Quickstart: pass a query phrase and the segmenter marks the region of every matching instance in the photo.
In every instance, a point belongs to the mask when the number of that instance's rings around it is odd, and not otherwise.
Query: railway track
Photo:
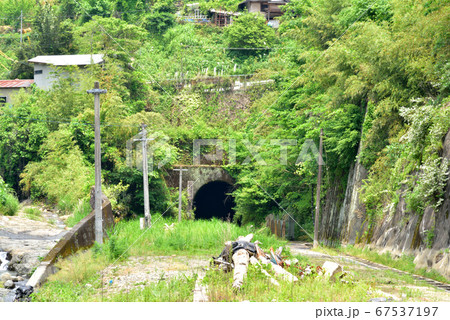
[[[418,275],[407,272],[394,268],[390,267],[365,259],[358,257],[352,256],[347,254],[334,256],[318,252],[311,251],[311,246],[300,243],[291,242],[288,245],[293,253],[305,254],[309,256],[325,257],[333,260],[338,259],[361,265],[368,268],[382,270],[389,270],[398,274],[408,275],[417,280],[425,281],[427,283],[437,288],[445,291],[450,293],[450,284],[448,284]]]
[[[407,272],[394,268],[390,267],[377,263],[361,258],[349,255],[346,255],[342,256],[336,256],[339,257],[345,257],[351,260],[357,261],[373,267],[375,267],[382,270],[390,270],[396,273],[401,274],[408,275],[412,277],[417,280],[421,280],[426,282],[431,285],[440,289],[450,292],[450,284],[443,283],[435,280],[418,275]]]

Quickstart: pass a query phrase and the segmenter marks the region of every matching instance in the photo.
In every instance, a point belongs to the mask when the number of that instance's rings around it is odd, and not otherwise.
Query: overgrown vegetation
[[[43,220],[42,213],[39,209],[40,208],[32,207],[28,207],[23,210],[27,218],[32,220],[41,221]]]
[[[147,123],[153,145],[154,167],[150,180],[150,201],[152,210],[174,214],[170,201],[174,198],[163,179],[176,163],[191,164],[194,139],[224,139],[225,164],[239,186],[233,193],[236,204],[236,219],[245,224],[260,224],[269,213],[280,217],[287,212],[307,231],[311,230],[317,169],[313,146],[318,144],[320,128],[324,129],[325,162],[323,196],[334,185],[345,191],[346,178],[361,145],[360,161],[370,172],[361,196],[372,222],[393,211],[400,198],[404,197],[411,212],[421,214],[426,206],[440,207],[449,164],[442,158],[442,141],[449,128],[448,2],[440,1],[381,0],[372,5],[360,0],[291,1],[284,7],[279,29],[271,29],[260,15],[242,13],[232,25],[223,28],[176,21],[175,14],[185,3],[163,0],[149,2],[112,0],[71,2],[67,0],[44,2],[4,0],[0,6],[5,17],[0,46],[1,77],[32,77],[32,66],[26,61],[37,54],[104,53],[105,66],[90,66],[86,73],[76,68],[54,70],[69,73],[48,91],[33,89],[14,96],[14,107],[0,107],[0,174],[21,198],[31,195],[69,212],[77,211],[77,222],[87,211],[79,207],[93,183],[93,97],[85,93],[97,79],[108,92],[102,96],[102,172],[105,185],[112,191],[114,213],[121,217],[135,217],[143,213],[142,173],[126,162],[126,142],[138,133],[143,122]],[[270,84],[242,92],[221,91],[232,86],[242,73],[253,81],[274,80]],[[211,7],[237,10],[237,1],[221,1],[200,2],[203,14]],[[27,32],[21,45],[16,31],[19,11],[24,13]],[[251,157],[256,150],[261,158]]]
[[[0,177],[0,215],[12,216],[12,215],[16,214],[19,209],[19,202],[15,195],[14,196],[14,191],[4,182],[1,176]]]
[[[125,260],[128,256],[169,255],[175,254],[186,256],[194,255],[211,257],[213,255],[218,255],[225,242],[240,235],[253,232],[264,248],[281,246],[287,243],[276,238],[264,229],[256,230],[252,227],[239,227],[233,224],[216,220],[210,221],[192,221],[186,220],[178,223],[175,219],[155,215],[153,219],[154,223],[153,227],[147,230],[139,230],[139,221],[120,221],[115,228],[108,233],[108,239],[102,246],[96,245],[90,249],[60,261],[56,265],[60,271],[50,277],[48,282],[34,296],[33,301],[101,301],[102,272],[107,267]],[[147,284],[143,291],[135,290],[120,294],[104,297],[104,301],[191,301],[196,276],[186,276],[170,280]],[[166,230],[165,226],[174,224],[172,230]]]
[[[280,286],[276,286],[272,285],[266,276],[257,268],[251,265],[249,268],[246,280],[240,291],[238,292],[232,288],[233,273],[223,273],[222,271],[212,269],[208,271],[203,281],[208,287],[210,301],[217,302],[244,301],[271,302],[296,302],[319,301],[329,302],[334,301],[357,301],[364,302],[370,299],[369,293],[370,287],[367,283],[347,284],[338,281],[330,283],[327,277],[306,276],[303,280],[296,282],[291,282],[280,280]]]
[[[134,255],[163,254],[161,255],[183,252],[184,255],[218,255],[225,242],[234,239],[243,234],[254,233],[256,239],[262,243],[262,247],[267,249],[271,246],[276,247],[281,246],[287,242],[278,239],[274,236],[265,228],[257,229],[253,226],[239,227],[237,225],[214,219],[210,221],[198,220],[199,221],[187,220],[180,222],[173,218],[166,218],[159,215],[153,215],[152,219],[154,226],[146,232],[140,230],[138,220],[120,222],[116,227],[114,231],[118,241],[124,241],[127,247],[133,245],[127,254]],[[175,224],[171,230],[165,230],[165,224],[170,225]]]

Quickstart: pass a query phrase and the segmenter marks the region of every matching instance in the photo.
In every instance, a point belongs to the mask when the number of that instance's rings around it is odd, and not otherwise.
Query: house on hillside
[[[267,20],[269,25],[277,29],[280,21],[273,19],[280,16],[284,13],[281,11],[281,7],[287,4],[290,0],[246,0],[241,2],[238,6],[239,10],[247,9],[249,13],[250,12],[259,12],[263,14]]]
[[[233,20],[233,17],[239,16],[242,13],[236,12],[231,12],[222,10],[210,9],[210,14],[212,14],[212,22],[217,26],[223,27],[232,24]]]
[[[269,26],[276,28],[279,26],[279,21],[274,19],[284,14],[280,9],[291,0],[245,0],[238,4],[238,12],[227,11],[220,9],[210,9],[207,15],[201,13],[200,7],[199,3],[194,3],[186,4],[186,8],[187,16],[180,16],[181,20],[186,22],[205,23],[211,22],[217,26],[223,27],[233,23],[233,18],[240,15],[245,9],[249,12],[259,12],[264,15]]]
[[[0,80],[0,106],[1,106],[7,103],[11,104],[12,102],[12,98],[11,100],[12,95],[13,95],[21,89],[25,89],[25,90],[31,86],[34,82],[34,80],[26,79],[28,80],[22,80],[17,79],[13,80]]]
[[[61,67],[76,66],[83,68],[92,64],[100,64],[104,63],[103,54],[86,54],[82,55],[60,55],[38,56],[27,61],[34,64],[34,82],[36,86],[44,90],[49,90],[54,82],[58,80],[62,76],[64,76],[64,72],[55,72],[57,68]]]
[[[187,22],[191,22],[203,24],[210,23],[211,21],[210,17],[209,17],[201,12],[199,3],[189,3],[191,4],[186,4],[186,8],[185,11],[186,15],[183,16],[179,15],[179,17],[182,21]]]

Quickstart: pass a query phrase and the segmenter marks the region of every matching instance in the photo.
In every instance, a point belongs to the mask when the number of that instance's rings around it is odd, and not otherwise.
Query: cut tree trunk
[[[250,257],[248,252],[244,249],[240,249],[233,254],[234,270],[233,282],[232,287],[236,289],[238,289],[242,286],[244,278],[247,272]]]

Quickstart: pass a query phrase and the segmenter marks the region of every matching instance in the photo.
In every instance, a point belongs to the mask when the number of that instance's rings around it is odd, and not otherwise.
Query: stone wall
[[[206,184],[210,182],[217,181],[223,181],[228,183],[234,185],[235,181],[228,172],[224,169],[218,166],[186,166],[182,168],[189,171],[183,172],[182,181],[182,187],[184,191],[187,187],[188,181],[193,181],[193,189],[192,191],[193,197],[201,187]],[[179,185],[179,171],[172,171],[165,179],[168,186],[178,189]]]

